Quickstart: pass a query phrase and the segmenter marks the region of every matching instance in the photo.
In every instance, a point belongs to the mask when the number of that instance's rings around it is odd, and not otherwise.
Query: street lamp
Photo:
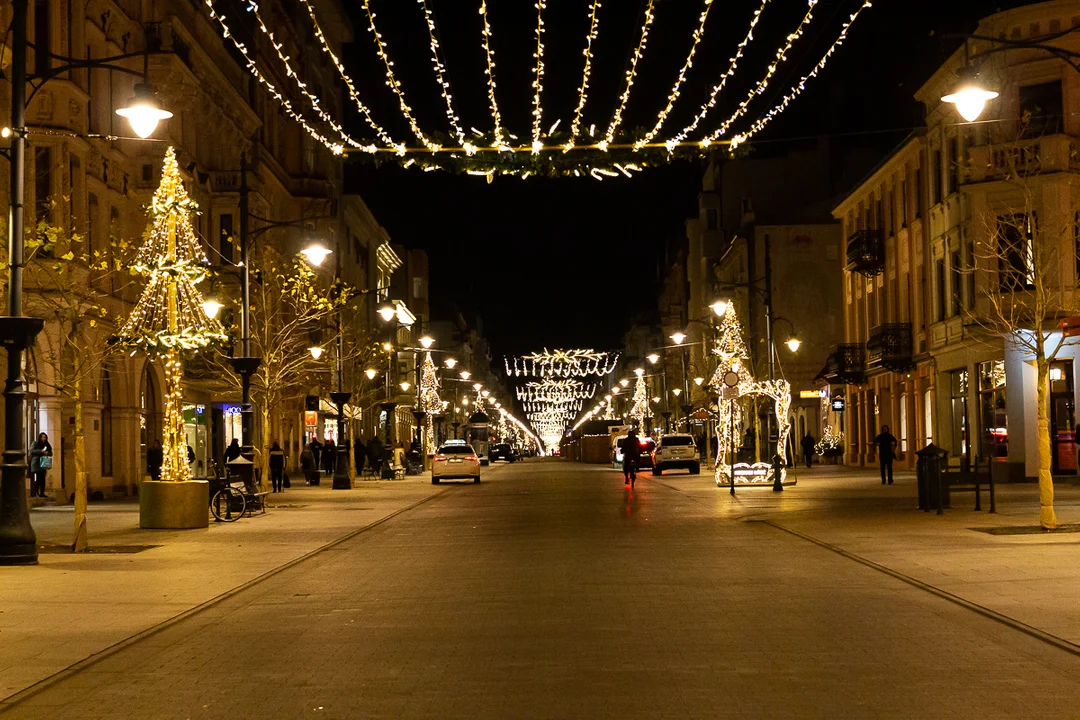
[[[801,340],[796,337],[790,337],[785,343],[792,353],[796,353],[801,345]]]
[[[660,358],[660,355],[656,353],[652,353],[646,356],[646,358],[650,364],[657,364]]]
[[[686,334],[680,331],[677,331],[670,336],[676,345],[680,345],[684,342],[686,338]]]
[[[320,243],[314,243],[299,251],[311,265],[316,267],[320,266],[327,256],[334,252]]]
[[[136,84],[134,88],[134,96],[127,106],[116,110],[117,115],[124,118],[128,121],[136,135],[143,139],[149,138],[156,129],[160,121],[173,117],[173,113],[163,109],[162,104],[156,95],[152,86],[146,82]]]
[[[401,387],[402,392],[408,392],[408,391],[411,386],[411,384],[407,381],[403,381],[399,383],[400,389]]]
[[[424,336],[418,339],[418,341],[425,350],[431,348],[435,341],[434,339],[429,336]]]
[[[202,309],[208,318],[213,319],[217,317],[220,311],[225,306],[214,298],[207,298],[202,304]]]
[[[941,98],[942,102],[954,104],[962,117],[969,122],[973,122],[978,119],[988,101],[999,96],[997,92],[985,88],[978,79],[978,72],[970,65],[966,65],[957,71],[959,83],[955,91]]]
[[[634,371],[635,375],[640,378],[644,375],[644,368],[636,368]]]
[[[470,372],[466,370],[464,370],[460,372],[460,376],[463,380],[467,381],[471,376]]]
[[[619,381],[619,385],[620,385],[624,388],[628,387],[629,383],[629,380],[624,378]]]
[[[392,303],[386,302],[378,307],[377,312],[385,322],[389,323],[397,314],[397,308]]]
[[[449,357],[444,360],[444,363],[448,369],[452,370],[457,364],[457,360],[453,357]]]
[[[723,317],[729,305],[727,301],[723,300],[719,300],[709,305],[710,308],[717,317]]]
[[[377,374],[377,370],[369,368],[365,370],[365,374],[369,380],[373,380]]]
[[[704,381],[704,377],[695,377],[694,380],[695,386],[696,384],[699,388],[703,385]]]
[[[320,358],[324,352],[324,348],[317,346],[313,346],[308,348],[308,350],[312,358],[316,360],[320,359]]]

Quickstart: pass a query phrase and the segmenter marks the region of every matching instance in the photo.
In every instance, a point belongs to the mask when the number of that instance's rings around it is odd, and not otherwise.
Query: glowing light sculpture
[[[426,413],[425,451],[429,456],[435,452],[434,442],[434,417],[442,411],[443,402],[439,394],[440,383],[432,357],[430,352],[426,352],[423,362],[419,390],[419,409]]]
[[[192,227],[191,218],[197,211],[197,205],[187,194],[180,177],[174,150],[170,146],[165,155],[161,182],[152,199],[151,208],[152,219],[146,242],[138,251],[132,266],[135,271],[149,278],[132,312],[118,332],[117,341],[121,344],[157,357],[162,364],[165,374],[162,481],[183,481],[192,479],[191,467],[188,463],[183,411],[183,369],[182,352],[198,350],[212,343],[224,341],[227,337],[220,324],[206,314],[203,308],[204,299],[196,284],[205,277],[208,260]]]

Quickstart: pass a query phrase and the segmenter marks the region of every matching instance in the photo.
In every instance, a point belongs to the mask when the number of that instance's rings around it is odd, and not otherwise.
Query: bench
[[[991,462],[988,458],[985,467],[980,469],[980,458],[976,456],[974,467],[956,467],[942,466],[941,471],[941,478],[942,488],[948,488],[949,492],[955,491],[964,492],[970,491],[975,493],[975,511],[981,511],[981,493],[983,486],[987,486],[989,491],[990,506],[989,513],[996,513],[996,499]],[[939,494],[939,506],[942,502],[940,492]]]
[[[404,479],[406,473],[406,469],[404,465],[396,464],[391,464],[391,468],[395,480],[400,480]]]

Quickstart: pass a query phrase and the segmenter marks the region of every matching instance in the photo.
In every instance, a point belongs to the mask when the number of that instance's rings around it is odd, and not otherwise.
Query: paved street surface
[[[360,489],[348,500],[304,488],[312,506],[306,521],[349,536],[343,509],[381,491],[402,494],[374,515],[410,508],[236,591],[210,590],[219,600],[82,662],[0,705],[10,718],[387,717],[1019,717],[1080,717],[1080,555],[1076,535],[991,536],[969,528],[1034,523],[1033,487],[1005,488],[998,517],[970,512],[970,496],[959,496],[943,518],[911,511],[912,479],[884,489],[865,473],[815,468],[781,496],[762,489],[741,490],[734,500],[704,476],[644,477],[631,493],[610,468],[532,460],[492,470],[481,484],[452,484],[445,492],[418,479]],[[131,556],[132,568],[108,565],[109,557],[64,557],[66,573],[104,575],[94,613],[80,615],[77,628],[58,615],[47,633],[93,633],[126,609],[105,587],[112,581],[139,593],[125,574],[172,550],[168,546]],[[9,581],[46,584],[59,596],[67,591],[48,555],[42,568],[0,571],[0,610],[10,607]],[[289,544],[291,533],[304,533],[285,507],[266,519],[283,524],[268,543]],[[1059,490],[1061,522],[1080,521],[1080,488]],[[203,536],[226,537],[241,522]],[[2,639],[19,625],[4,620]],[[0,668],[12,659],[0,645]],[[161,567],[162,581],[180,568]]]

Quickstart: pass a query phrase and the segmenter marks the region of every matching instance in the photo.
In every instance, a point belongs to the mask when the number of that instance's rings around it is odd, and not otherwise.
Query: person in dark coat
[[[873,442],[877,446],[880,466],[882,484],[893,484],[893,475],[892,464],[895,457],[895,449],[897,445],[897,441],[896,437],[892,435],[888,426],[883,425],[879,434],[874,438]]]
[[[636,472],[641,453],[641,446],[635,430],[631,428],[623,442],[623,471],[625,480],[624,484],[630,485],[632,489],[636,480]]]
[[[801,441],[801,445],[807,468],[810,469],[812,465],[813,458],[815,451],[816,440],[808,430],[806,434]]]
[[[30,451],[31,495],[38,497],[45,498],[47,468],[42,467],[44,458],[53,456],[53,450],[49,442],[47,433],[42,432],[31,446]]]
[[[160,441],[155,439],[146,454],[147,471],[153,481],[158,481],[160,479],[163,462],[163,450]]]
[[[233,438],[230,444],[227,448],[224,454],[224,460],[226,465],[233,460],[241,456],[241,448],[237,439]]]
[[[361,442],[359,437],[354,437],[353,442],[353,453],[356,473],[358,476],[362,475],[366,457],[367,450],[365,445]]]
[[[300,462],[301,470],[304,474],[307,485],[319,485],[319,477],[318,466],[315,460],[315,455],[310,444],[302,450],[300,457]]]
[[[337,448],[332,437],[327,437],[323,446],[322,459],[322,466],[325,472],[329,475],[333,475],[335,470],[337,457]]]
[[[318,440],[316,436],[313,433],[309,447],[312,451],[316,470],[317,469],[322,466],[320,464],[323,446]]]
[[[271,474],[273,493],[283,492],[284,475],[285,471],[286,457],[284,452],[276,440],[273,443],[269,453],[269,469]]]
[[[382,465],[384,450],[383,445],[377,435],[373,435],[367,445],[367,452],[369,465],[373,471],[378,472]]]

